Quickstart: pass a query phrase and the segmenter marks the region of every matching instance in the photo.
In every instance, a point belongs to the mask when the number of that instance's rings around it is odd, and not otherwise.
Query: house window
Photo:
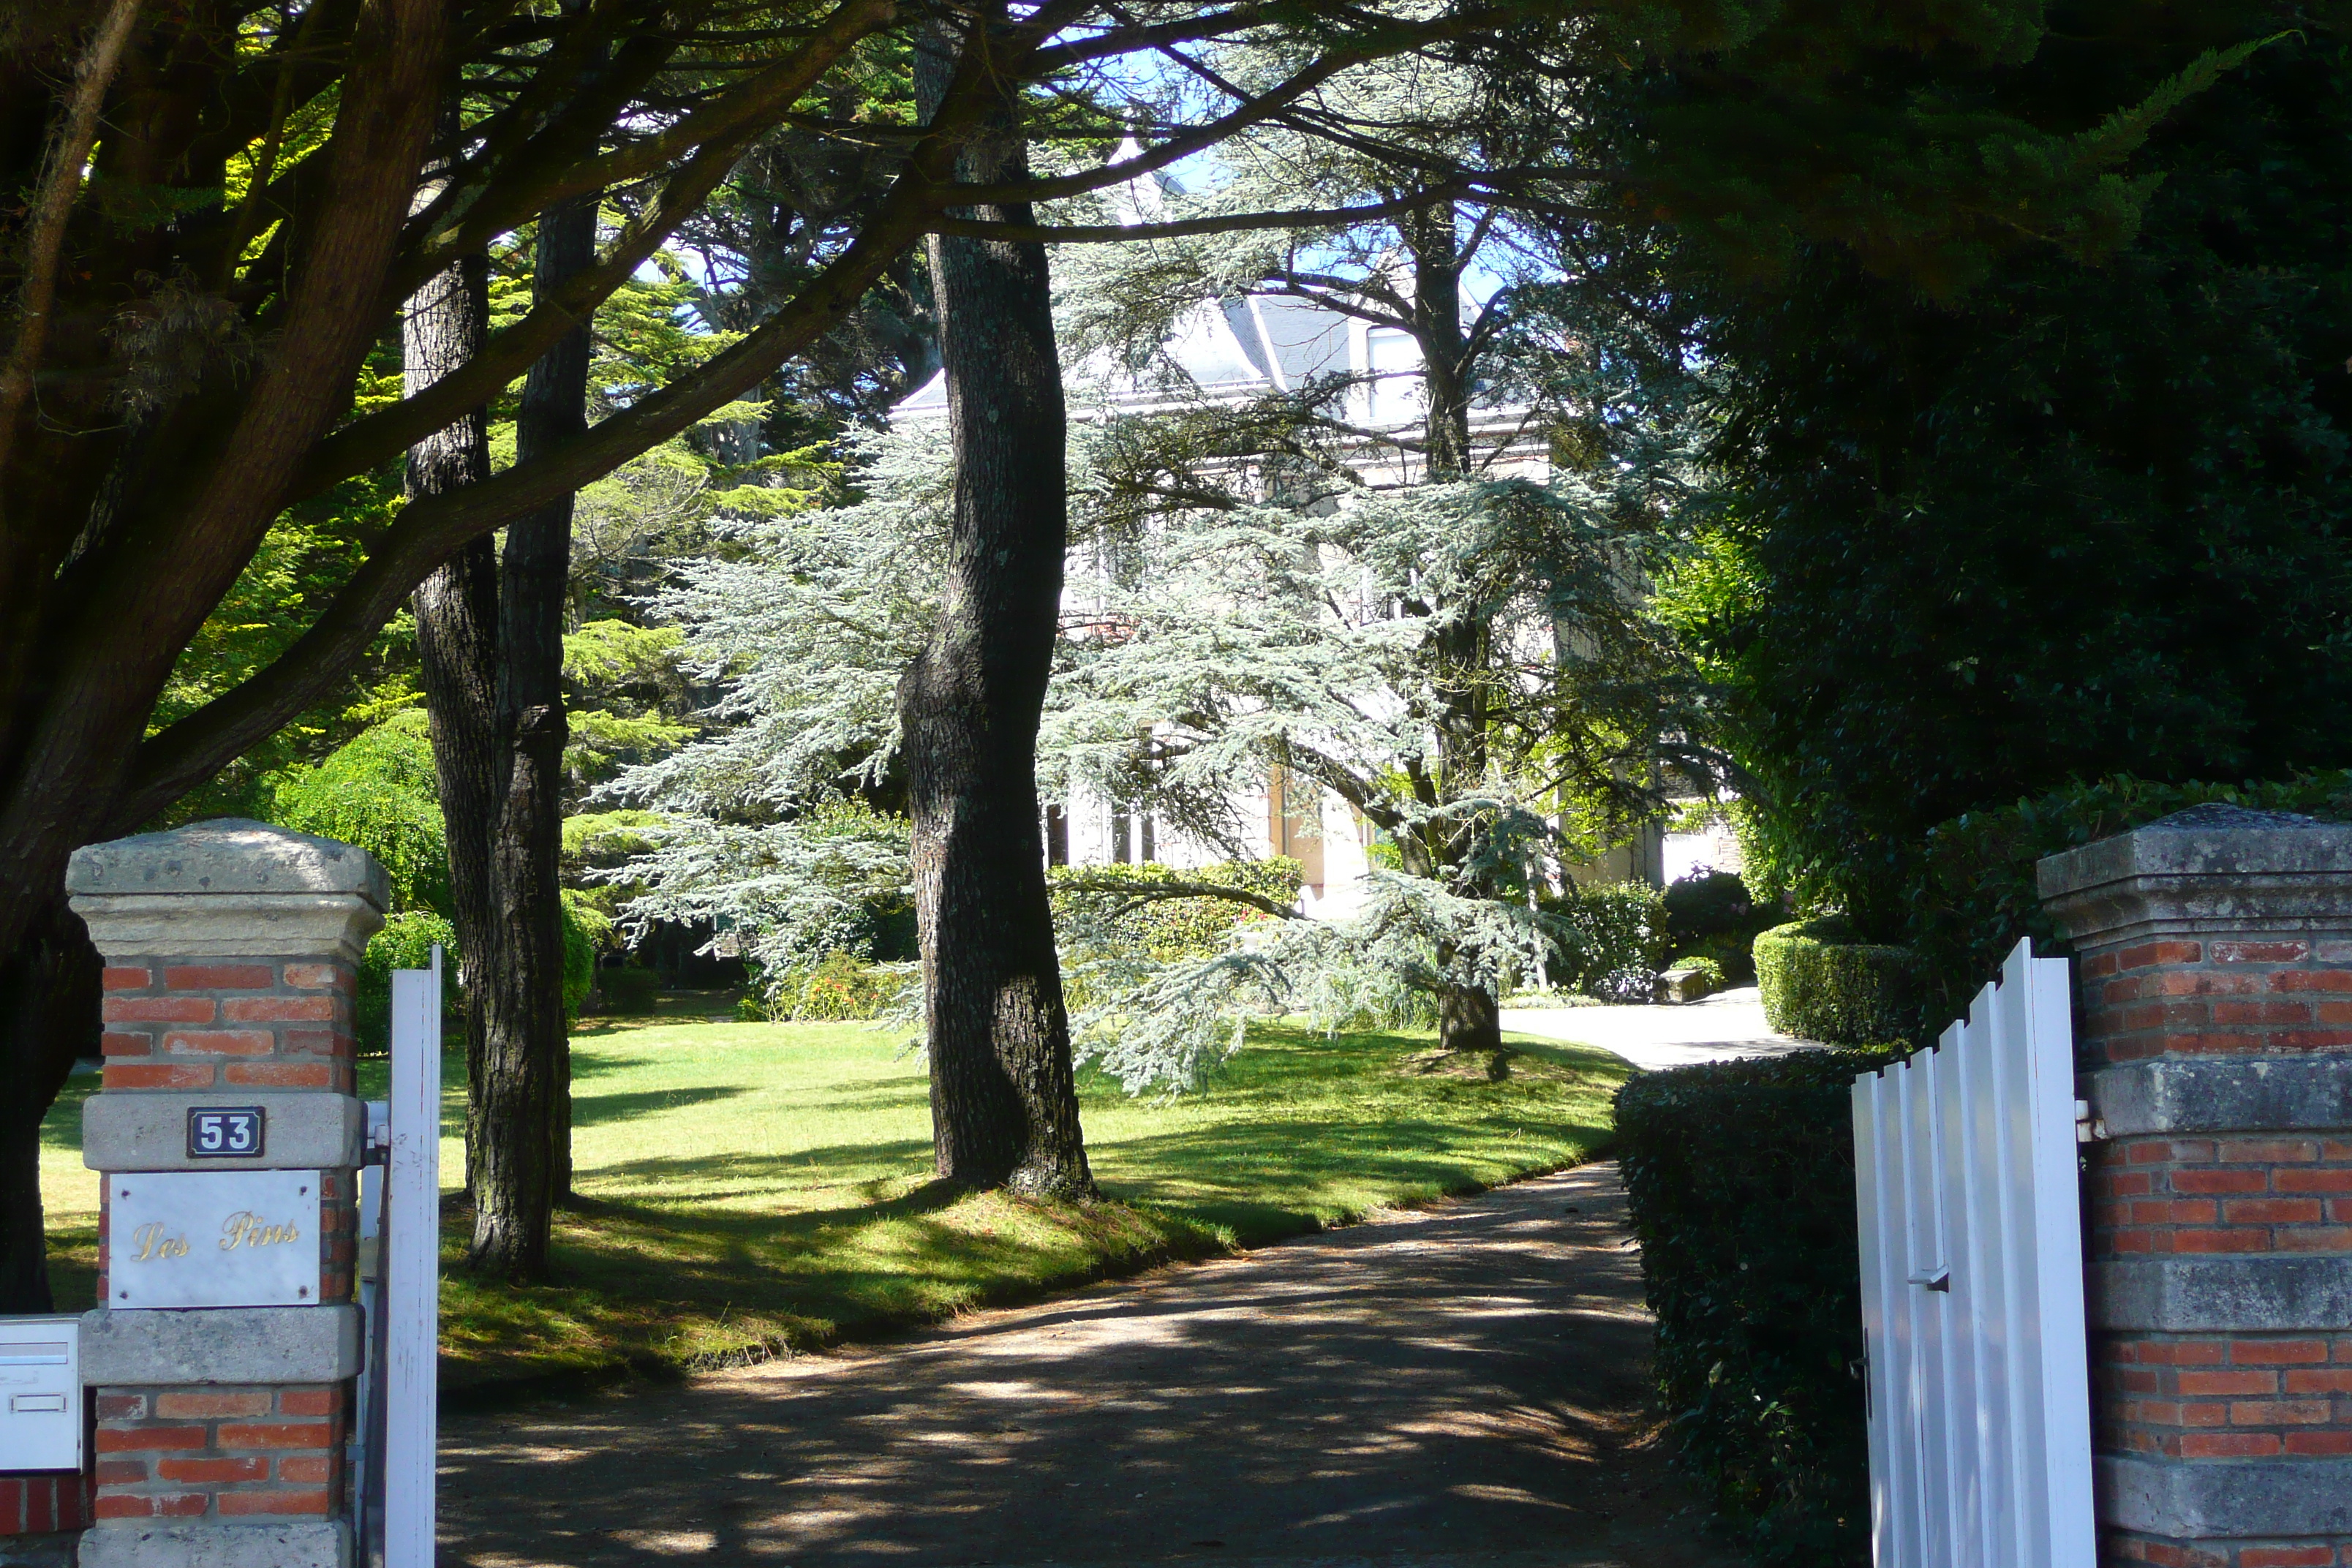
[[[1418,345],[1407,332],[1392,329],[1371,329],[1365,333],[1365,372],[1370,377],[1369,422],[1378,427],[1412,423],[1423,417],[1422,358]]]

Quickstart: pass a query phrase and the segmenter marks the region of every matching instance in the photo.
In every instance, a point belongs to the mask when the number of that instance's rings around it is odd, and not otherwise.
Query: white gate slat
[[[433,1568],[436,1558],[441,1063],[442,957],[436,945],[429,970],[393,972],[392,1138],[387,1166],[383,1277],[379,1294],[385,1314],[383,1568]]]
[[[1934,1048],[1855,1081],[1853,1095],[1864,1326],[1871,1380],[1872,1545],[1877,1568],[2095,1568],[2090,1483],[2088,1387],[2074,1143],[2071,1018],[2066,963],[2035,958],[2024,942]]]

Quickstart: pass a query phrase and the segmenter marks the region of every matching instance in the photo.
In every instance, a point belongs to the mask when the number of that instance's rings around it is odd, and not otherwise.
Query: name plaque
[[[310,1171],[121,1173],[109,1177],[108,1307],[116,1309],[315,1305],[320,1276],[320,1173]]]

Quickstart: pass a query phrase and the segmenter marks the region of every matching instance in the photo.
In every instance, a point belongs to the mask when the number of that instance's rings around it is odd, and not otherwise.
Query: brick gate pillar
[[[101,1209],[100,1306],[81,1321],[82,1371],[96,1401],[96,1522],[80,1545],[83,1568],[348,1568],[354,1556],[341,1477],[361,1335],[353,1296],[355,1186],[365,1115],[354,1090],[353,996],[358,960],[388,900],[384,872],[352,847],[247,821],[222,820],[89,847],[74,855],[67,881],[71,902],[106,961],[102,1088],[85,1109],[84,1163],[106,1174]],[[289,1247],[297,1304],[136,1308],[129,1283],[110,1277],[114,1210],[144,1174],[156,1183],[139,1197],[196,1192],[204,1184],[154,1173],[267,1171],[315,1173],[320,1211],[315,1237],[223,1236],[216,1217],[193,1222],[169,1268],[181,1277],[223,1264],[214,1250],[241,1239]],[[198,1155],[190,1113],[209,1108],[258,1109],[264,1115],[261,1154],[237,1159]]]
[[[2101,1562],[2185,1568],[2309,1568],[2352,1563],[2352,826],[2207,805],[2041,861],[2040,891],[2075,952],[2079,1071],[2107,1138],[2085,1149],[2086,1253]]]

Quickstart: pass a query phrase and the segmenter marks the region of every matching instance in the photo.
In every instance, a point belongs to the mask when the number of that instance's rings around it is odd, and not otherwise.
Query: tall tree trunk
[[[0,1065],[13,1091],[0,1101],[0,1313],[47,1312],[56,1309],[46,1263],[45,1219],[39,1173],[40,1131],[44,1114],[66,1081],[77,1055],[97,1048],[100,963],[79,919],[67,908],[60,888],[51,906],[0,969]]]
[[[418,586],[413,603],[449,863],[453,912],[462,959],[467,1098],[465,1134],[467,1191],[477,1198],[484,1159],[482,1118],[488,1029],[486,973],[491,967],[496,910],[487,825],[496,820],[504,793],[497,725],[499,600],[495,543],[488,536],[470,542]],[[468,363],[483,342],[487,322],[487,258],[472,255],[436,276],[407,301],[403,327],[404,390],[410,397]],[[411,499],[437,495],[488,479],[489,460],[484,416],[478,411],[416,444],[409,452],[404,487]]]
[[[520,967],[530,994],[518,999],[531,1056],[545,1061],[548,1183],[551,1201],[561,1205],[572,1196],[571,1074],[563,999],[564,937],[559,879],[563,752],[567,736],[562,685],[562,640],[567,611],[573,497],[568,493],[509,528],[504,559],[500,711],[513,723],[512,772],[498,842],[508,940],[515,952],[533,955]],[[526,461],[584,430],[592,340],[584,324],[566,335],[529,374],[517,420],[518,461]],[[533,292],[541,300],[594,261],[599,196],[590,195],[552,208],[540,222]],[[487,1244],[478,1230],[477,1252]]]
[[[951,551],[941,618],[930,644],[899,685],[914,820],[913,863],[924,969],[936,1163],[941,1178],[1048,1195],[1090,1195],[1044,863],[1034,759],[1058,614],[1066,544],[1065,414],[1043,246],[934,236],[929,243],[956,461]],[[977,181],[1016,181],[1027,172],[1017,105],[1011,100],[960,155],[959,177]],[[926,119],[938,108],[953,66],[952,40],[933,33],[917,49],[917,93]],[[1023,207],[971,209],[980,217],[1033,222]]]
[[[1414,268],[1413,334],[1423,353],[1427,479],[1433,483],[1460,481],[1470,472],[1468,337],[1462,325],[1461,266],[1453,205],[1440,204],[1408,216],[1402,226]],[[1458,798],[1483,786],[1487,762],[1487,628],[1471,616],[1458,616],[1436,634],[1436,668],[1445,705],[1436,722],[1438,788],[1444,798]],[[1498,995],[1493,985],[1446,984],[1438,997],[1441,1047],[1451,1050],[1492,1049],[1501,1046]],[[1476,853],[1481,827],[1473,821],[1430,829],[1432,870],[1458,868]],[[1458,955],[1441,944],[1440,966],[1449,968]],[[1496,889],[1475,886],[1464,890],[1493,896]]]
[[[562,1003],[562,926],[557,871],[564,724],[561,688],[561,646],[569,560],[570,506],[545,508],[509,527],[503,563],[488,538],[470,545],[418,590],[415,605],[466,983],[468,1098],[467,1179],[477,1215],[468,1266],[501,1277],[530,1279],[545,1275],[561,1137],[568,1148],[568,1120],[554,1113],[568,1045]],[[483,261],[473,257],[438,278],[410,302],[405,342],[410,395],[466,363],[481,344],[487,313]],[[527,439],[542,447],[581,424],[587,345],[577,331],[526,384]],[[410,493],[431,494],[487,479],[489,466],[482,418],[477,414],[412,450]],[[544,243],[561,267],[579,268],[581,215],[556,215]],[[586,246],[593,252],[594,205],[585,207]],[[568,384],[572,414],[560,410]]]

